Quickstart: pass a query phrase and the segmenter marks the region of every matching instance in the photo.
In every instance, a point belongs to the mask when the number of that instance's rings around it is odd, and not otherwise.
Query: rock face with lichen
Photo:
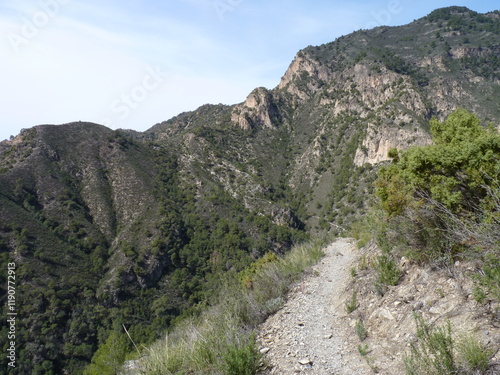
[[[358,31],[324,45],[307,47],[298,53],[278,85],[274,89],[256,88],[238,105],[206,105],[153,126],[148,132],[113,131],[97,124],[75,123],[58,126],[40,126],[25,130],[11,141],[0,142],[0,255],[3,263],[13,259],[20,267],[20,292],[29,303],[23,304],[20,327],[29,327],[20,335],[28,346],[18,361],[32,367],[18,370],[60,373],[79,373],[116,321],[132,327],[145,342],[180,315],[192,313],[191,307],[203,300],[215,289],[218,274],[239,271],[269,250],[281,254],[306,235],[344,232],[367,206],[376,169],[387,160],[388,149],[429,144],[428,123],[433,116],[441,120],[458,107],[464,107],[487,122],[500,123],[500,68],[497,57],[500,46],[500,18],[498,12],[479,14],[459,6],[435,11],[428,16],[401,27],[384,27]]]

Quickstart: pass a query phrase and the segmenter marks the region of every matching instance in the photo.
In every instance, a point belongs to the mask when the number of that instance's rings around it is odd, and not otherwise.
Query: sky
[[[99,0],[0,0],[0,141],[16,135],[23,129],[42,124],[62,124],[75,121],[89,121],[105,125],[113,129],[122,128],[143,131],[182,112],[194,110],[204,104],[234,104],[242,102],[255,87],[275,88],[299,50],[310,45],[320,45],[360,29],[367,29],[382,25],[403,25],[426,15],[436,8],[458,5],[483,13],[500,8],[497,0],[466,1],[426,0],[313,0]]]

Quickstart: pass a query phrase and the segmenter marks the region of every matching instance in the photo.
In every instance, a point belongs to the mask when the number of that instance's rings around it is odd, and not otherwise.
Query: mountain
[[[137,343],[148,343],[157,338],[162,331],[186,315],[195,314],[209,301],[226,274],[239,272],[269,251],[282,255],[296,242],[329,232],[337,234],[346,230],[368,205],[377,166],[387,160],[389,149],[429,144],[428,122],[433,116],[441,120],[458,107],[464,107],[487,122],[500,122],[500,11],[480,14],[463,7],[442,8],[405,26],[360,30],[322,46],[308,47],[298,52],[276,89],[256,88],[243,103],[231,106],[206,105],[156,125],[144,133],[124,130],[113,131],[101,125],[79,122],[59,126],[43,125],[22,131],[14,140],[0,143],[0,257],[4,271],[9,263],[15,263],[16,354],[17,366],[11,373],[22,374],[81,373],[98,347],[124,324]],[[0,335],[5,353],[10,345],[7,339],[10,327],[4,319]],[[7,309],[7,272],[2,276],[2,305]],[[8,359],[1,358],[2,369],[7,369]]]

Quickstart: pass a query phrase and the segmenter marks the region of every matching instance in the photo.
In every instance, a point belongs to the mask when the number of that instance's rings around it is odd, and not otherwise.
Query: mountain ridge
[[[73,123],[63,126],[43,125],[25,130],[11,141],[0,142],[0,244],[2,264],[13,258],[20,266],[23,323],[19,326],[21,342],[31,342],[18,356],[23,362],[36,364],[32,373],[80,372],[109,334],[125,323],[137,341],[147,343],[184,314],[194,314],[210,297],[210,291],[217,288],[221,274],[238,272],[269,251],[282,255],[293,244],[311,235],[343,233],[367,208],[377,165],[388,160],[387,150],[429,143],[428,121],[432,116],[442,119],[459,106],[475,112],[486,122],[500,123],[500,105],[493,100],[500,92],[500,65],[498,61],[500,15],[498,11],[482,15],[463,8],[444,8],[408,25],[357,31],[327,44],[300,50],[278,85],[274,89],[255,88],[242,103],[231,105],[206,105],[155,125],[146,131],[111,130],[99,124]],[[17,373],[28,373],[27,367],[21,367]]]

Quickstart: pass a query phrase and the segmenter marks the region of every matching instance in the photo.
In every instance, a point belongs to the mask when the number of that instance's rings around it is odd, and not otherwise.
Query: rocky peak
[[[111,329],[103,314],[128,322],[144,335],[163,329],[206,293],[221,272],[243,269],[266,251],[282,252],[306,234],[342,233],[363,213],[373,189],[374,164],[387,160],[388,149],[430,144],[427,132],[430,117],[442,119],[459,106],[468,109],[487,122],[499,123],[500,111],[498,104],[500,69],[498,64],[500,27],[497,13],[485,16],[455,8],[436,11],[425,19],[404,26],[362,30],[322,46],[309,47],[298,53],[275,90],[253,89],[244,102],[233,106],[206,105],[158,124],[146,132],[114,131],[94,124],[76,123],[69,126],[45,126],[29,129],[11,141],[0,142],[0,226],[0,251],[23,260],[24,274],[30,276],[30,283],[18,287],[26,300],[48,300],[47,306],[68,306],[64,316],[57,316],[57,330],[46,329],[53,321],[53,309],[27,304],[20,312],[20,327],[31,327],[25,337],[34,350],[19,352],[20,373],[31,373],[33,366],[51,362],[55,373],[78,373],[70,366],[84,366],[96,351],[98,333]],[[399,319],[402,310],[384,308],[366,322]],[[55,357],[46,357],[45,343],[55,343]],[[305,352],[301,366],[309,366],[314,359]],[[444,309],[446,301],[432,309]],[[72,337],[83,340],[78,347]],[[60,288],[55,294],[50,285]]]
[[[233,110],[231,117],[232,122],[236,124],[244,130],[249,130],[255,127],[261,127],[274,128],[281,120],[279,111],[274,101],[272,93],[265,88],[261,87],[260,88],[254,89],[248,96],[245,102],[236,106]]]
[[[304,51],[300,51],[296,56],[290,65],[285,74],[282,78],[277,88],[298,97],[302,100],[306,100],[321,86],[320,82],[328,82],[333,76],[333,72],[326,66],[322,64]]]

